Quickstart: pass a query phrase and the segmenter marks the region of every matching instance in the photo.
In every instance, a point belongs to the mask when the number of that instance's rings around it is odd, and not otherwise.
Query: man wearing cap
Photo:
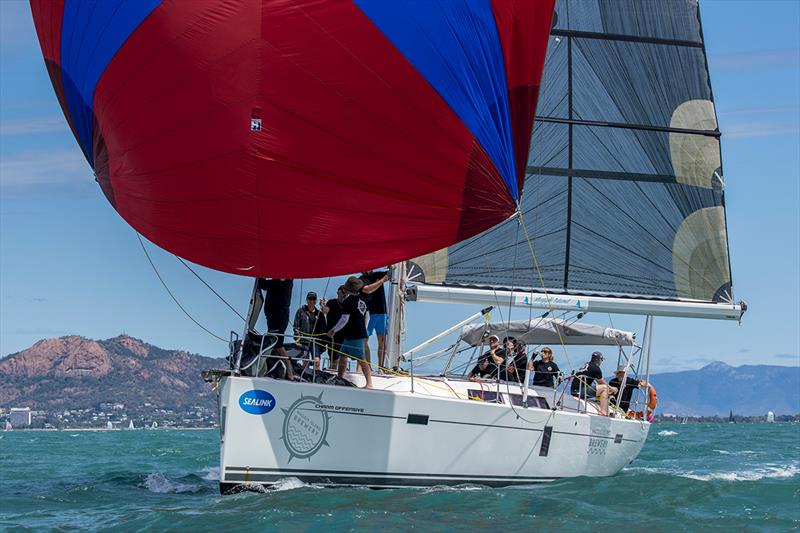
[[[489,350],[480,357],[476,365],[468,375],[468,379],[473,380],[477,378],[492,378],[498,375],[500,367],[505,361],[505,350],[501,348],[499,336],[495,335],[490,335],[488,339],[489,346]]]
[[[560,370],[558,366],[553,360],[553,355],[552,350],[546,346],[541,351],[541,359],[537,360],[532,359],[528,365],[528,369],[534,372],[533,385],[546,387],[555,388],[560,381]]]
[[[618,367],[613,378],[609,382],[609,387],[617,389],[617,392],[610,395],[610,399],[611,403],[617,405],[623,412],[627,413],[631,400],[633,392],[636,388],[649,386],[645,380],[639,380],[629,377],[625,377],[626,367],[623,365]],[[622,395],[620,399],[620,390]],[[624,379],[624,387],[623,384],[623,377]]]
[[[610,388],[603,378],[600,366],[604,358],[600,352],[593,352],[590,361],[581,367],[578,371],[573,373],[571,388],[571,394],[576,397],[586,400],[599,399],[600,406],[599,411],[601,415],[605,416],[608,411],[608,394],[617,392],[616,388]]]
[[[325,317],[320,310],[316,308],[317,298],[317,294],[311,290],[306,296],[306,304],[298,309],[294,317],[293,328],[296,342],[302,348],[304,353],[309,353],[314,362],[316,369],[319,369],[320,354],[324,351],[323,336],[327,330]]]
[[[342,353],[339,362],[337,375],[342,378],[346,370],[347,356],[354,358],[365,376],[366,382],[365,388],[372,388],[371,371],[368,357],[364,350],[367,337],[366,323],[368,319],[367,303],[360,296],[360,292],[363,287],[363,281],[356,277],[352,276],[347,279],[344,285],[346,295],[342,303],[342,314],[339,320],[328,332],[328,336],[333,339],[339,331],[343,339],[339,349]]]

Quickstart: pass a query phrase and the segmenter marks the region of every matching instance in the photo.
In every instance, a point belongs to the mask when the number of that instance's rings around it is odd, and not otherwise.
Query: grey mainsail
[[[732,302],[720,141],[697,0],[559,0],[548,50],[520,210],[526,223],[524,229],[515,217],[479,235],[408,263],[410,283],[539,291],[577,295],[612,296],[719,303]],[[543,280],[539,279],[524,232],[527,228]]]

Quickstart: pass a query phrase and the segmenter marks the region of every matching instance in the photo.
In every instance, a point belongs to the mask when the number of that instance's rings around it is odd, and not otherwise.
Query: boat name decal
[[[366,411],[362,408],[353,407],[347,406],[335,405],[323,404],[319,403],[314,405],[315,408],[330,411],[346,412],[357,413],[363,413]]]
[[[239,399],[239,404],[242,410],[250,414],[261,415],[268,413],[275,408],[276,401],[273,395],[266,391],[258,389],[253,389],[242,394]]]

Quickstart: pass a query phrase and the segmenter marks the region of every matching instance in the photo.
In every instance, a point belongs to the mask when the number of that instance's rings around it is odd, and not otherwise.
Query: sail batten
[[[733,301],[719,132],[708,70],[697,1],[558,0],[546,58],[541,90],[526,169],[526,178],[519,209],[531,240],[529,245],[516,217],[470,239],[437,252],[436,275],[429,279],[426,258],[413,259],[409,271],[417,274],[417,283],[457,288],[481,288],[629,299],[729,305]],[[530,247],[534,250],[539,269],[531,258]]]

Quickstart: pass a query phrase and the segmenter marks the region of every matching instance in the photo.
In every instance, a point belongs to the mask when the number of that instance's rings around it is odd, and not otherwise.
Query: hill
[[[655,374],[650,379],[658,391],[659,403],[658,412],[689,416],[727,415],[731,410],[737,415],[752,416],[765,415],[769,410],[778,415],[792,415],[800,413],[800,367],[792,367],[765,365],[745,365],[733,367],[723,362],[713,362],[697,370]]]
[[[28,406],[36,410],[80,409],[94,407],[104,402],[111,402],[138,405],[149,403],[156,407],[181,411],[193,406],[203,406],[210,409],[215,408],[214,396],[199,375],[201,370],[225,365],[223,361],[181,351],[162,349],[126,335],[104,340],[92,340],[77,335],[39,341],[29,348],[0,360],[0,407]]]

